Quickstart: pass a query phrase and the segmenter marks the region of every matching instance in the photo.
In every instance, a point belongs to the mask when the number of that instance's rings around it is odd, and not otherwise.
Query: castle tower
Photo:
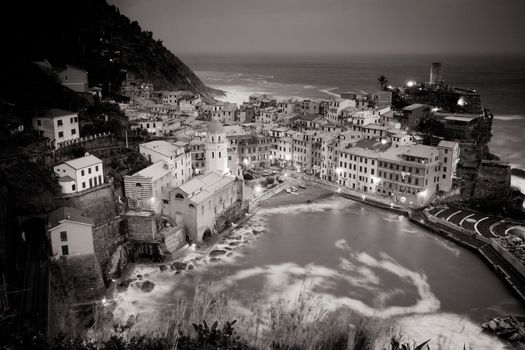
[[[439,62],[434,62],[433,64],[432,62],[430,73],[430,79],[429,83],[432,85],[434,84],[438,84],[442,82],[441,71],[442,64]]]
[[[206,135],[206,164],[205,171],[207,172],[216,171],[222,174],[229,172],[227,161],[227,145],[226,132],[219,120],[213,118],[208,124]]]

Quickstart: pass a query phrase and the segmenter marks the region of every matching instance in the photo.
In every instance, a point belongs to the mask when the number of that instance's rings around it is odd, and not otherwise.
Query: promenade
[[[448,208],[444,210],[443,208],[429,208],[431,209],[414,211],[409,213],[410,220],[434,233],[439,235],[469,249],[481,257],[484,262],[497,274],[514,293],[525,306],[525,276],[512,264],[499,253],[494,247],[492,239],[497,232],[509,233],[511,228],[517,226],[513,224],[508,225],[508,229],[496,231],[494,229],[497,223],[501,223],[503,229],[505,221],[475,213],[465,209],[460,209]],[[457,223],[458,229],[453,229],[455,224],[449,225],[445,224],[446,222]],[[431,219],[436,216],[441,222]],[[467,222],[468,218],[472,219]]]

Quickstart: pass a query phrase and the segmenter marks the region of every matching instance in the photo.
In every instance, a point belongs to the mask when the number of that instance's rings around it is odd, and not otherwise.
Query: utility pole
[[[128,138],[128,133],[126,129],[125,132],[125,137],[126,149],[129,149]]]

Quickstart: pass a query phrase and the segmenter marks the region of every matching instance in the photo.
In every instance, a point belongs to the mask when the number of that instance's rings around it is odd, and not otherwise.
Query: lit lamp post
[[[426,189],[418,193],[418,197],[421,198],[421,204],[424,204],[428,193],[428,192]]]

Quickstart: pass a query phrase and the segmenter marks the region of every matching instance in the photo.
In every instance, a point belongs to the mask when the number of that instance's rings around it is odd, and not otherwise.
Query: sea
[[[492,132],[493,136],[489,146],[491,152],[510,164],[514,168],[525,169],[525,56],[483,56],[373,55],[334,56],[224,55],[189,55],[181,57],[207,85],[225,91],[226,95],[218,98],[227,101],[241,103],[248,100],[249,95],[256,92],[272,94],[277,97],[318,98],[325,98],[337,91],[373,92],[379,89],[377,78],[381,75],[386,76],[390,84],[400,86],[411,80],[424,82],[429,80],[430,66],[432,62],[442,62],[442,78],[452,86],[474,89],[481,93],[484,106],[492,111],[495,116]],[[525,193],[525,179],[513,176],[512,182]]]

